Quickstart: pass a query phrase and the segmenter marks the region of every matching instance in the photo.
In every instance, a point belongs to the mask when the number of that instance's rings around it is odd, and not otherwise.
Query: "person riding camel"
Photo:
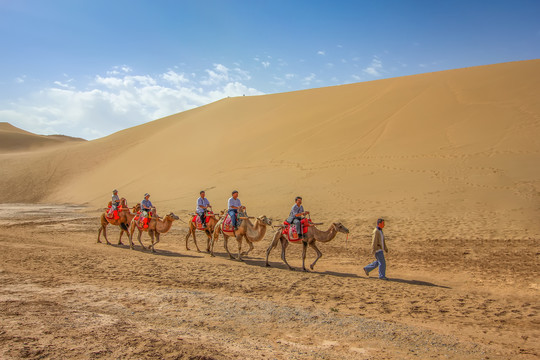
[[[200,191],[200,196],[197,201],[197,207],[196,212],[200,218],[202,225],[203,228],[206,228],[206,212],[208,208],[212,208],[209,202],[205,197],[205,191]]]
[[[238,228],[237,216],[238,212],[245,209],[245,207],[241,205],[241,202],[239,198],[238,200],[238,191],[234,190],[232,193],[232,197],[228,199],[228,213],[231,219],[234,230],[237,230]]]
[[[119,218],[119,217],[116,211],[117,211],[119,206],[120,206],[120,199],[118,195],[118,190],[114,188],[111,203],[111,207],[109,210],[108,216],[112,218],[114,213],[115,217],[114,215],[115,218]]]
[[[144,196],[144,198],[141,202],[141,215],[143,218],[144,228],[147,228],[148,226],[149,217],[152,210],[153,206],[150,200],[149,201],[150,194],[146,193]]]
[[[295,199],[295,204],[294,204],[286,221],[292,226],[296,227],[299,238],[303,238],[302,228],[301,223],[303,216],[309,214],[309,211],[304,211],[302,204],[302,197],[298,196]]]

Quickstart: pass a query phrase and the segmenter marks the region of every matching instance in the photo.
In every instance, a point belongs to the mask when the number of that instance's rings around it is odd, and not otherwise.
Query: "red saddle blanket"
[[[112,212],[110,211],[112,207],[111,203],[110,205],[109,203],[108,208],[109,210],[107,211],[106,216],[107,218],[112,219],[118,219],[120,218],[118,214],[119,211],[122,211],[122,207],[120,204],[117,208],[117,210],[115,210]]]
[[[292,226],[286,221],[284,221],[283,224],[285,226],[282,231],[282,234],[286,236],[290,242],[296,242],[301,241],[297,232],[296,226]],[[301,220],[302,232],[304,234],[306,234],[310,225],[313,222],[309,219],[306,218]]]
[[[140,215],[141,214],[140,211],[139,211],[133,220],[134,221],[136,226],[141,229],[145,229],[148,228],[148,222],[150,221],[151,215],[147,218]]]
[[[234,231],[234,230],[231,217],[227,214],[221,226],[222,231],[224,232],[228,232],[233,233]]]
[[[200,230],[204,230],[203,226],[202,228],[202,223],[199,215],[193,215],[193,216],[191,221],[196,225],[196,229]],[[208,224],[210,220],[210,218],[214,215],[213,212],[207,212],[205,220],[205,223]]]

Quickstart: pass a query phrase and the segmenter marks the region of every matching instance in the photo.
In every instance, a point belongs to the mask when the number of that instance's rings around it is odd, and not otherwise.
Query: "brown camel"
[[[228,248],[228,237],[235,237],[238,243],[238,260],[242,261],[242,255],[248,255],[250,251],[254,248],[252,243],[262,240],[265,235],[267,226],[271,226],[272,220],[263,215],[256,218],[255,224],[252,224],[249,217],[243,216],[239,214],[239,218],[243,221],[235,232],[223,231],[222,226],[221,226],[225,218],[221,218],[215,228],[210,250],[211,256],[214,256],[213,249],[215,242],[218,240],[220,232],[224,235],[224,247],[229,255],[230,259],[234,259]],[[242,239],[245,238],[250,247],[248,251],[244,253],[241,253]]]
[[[214,231],[215,227],[219,220],[223,215],[225,211],[221,211],[220,214],[208,213],[207,212],[206,217],[210,219],[206,224],[206,228],[202,230],[196,228],[196,224],[192,221],[192,217],[190,218],[189,223],[189,227],[188,232],[185,239],[186,243],[186,250],[190,250],[188,246],[188,243],[190,236],[193,236],[194,242],[197,249],[197,252],[201,252],[198,246],[196,239],[196,231],[204,231],[207,237],[207,244],[206,251],[210,253],[210,246],[212,235]]]
[[[119,219],[112,219],[107,217],[108,209],[106,209],[104,213],[101,214],[100,220],[101,224],[98,234],[97,243],[101,243],[100,237],[102,232],[108,245],[112,244],[108,241],[106,229],[109,224],[117,226],[120,226],[120,234],[118,242],[118,245],[124,245],[121,241],[122,236],[124,232],[129,236],[129,225],[131,221],[136,215],[136,214],[140,209],[140,205],[138,202],[133,208],[131,213],[128,207],[126,199],[122,197],[121,202],[122,209],[118,211]]]
[[[318,229],[313,225],[308,227],[308,229],[301,242],[303,246],[302,257],[302,267],[303,271],[308,271],[305,267],[306,250],[309,245],[313,249],[317,252],[317,257],[314,262],[310,266],[311,270],[313,270],[314,266],[322,254],[316,245],[316,241],[323,242],[328,242],[335,238],[338,232],[348,234],[349,230],[340,223],[332,223],[327,231],[322,231]],[[281,258],[290,270],[295,270],[287,263],[285,255],[289,242],[286,235],[282,234],[282,229],[279,229],[275,234],[272,242],[266,252],[266,266],[270,267],[268,260],[269,254],[277,245],[281,240],[282,250]]]
[[[174,221],[180,218],[171,212],[162,219],[153,212],[152,217],[149,222],[147,228],[143,228],[139,226],[138,222],[134,218],[131,222],[130,232],[129,236],[130,244],[130,248],[134,249],[133,241],[132,240],[135,229],[136,227],[138,230],[138,240],[142,248],[146,249],[141,240],[142,232],[146,230],[151,238],[151,245],[148,245],[152,252],[156,252],[154,247],[160,240],[160,234],[164,234],[169,231]],[[154,240],[154,234],[155,236],[155,243]]]

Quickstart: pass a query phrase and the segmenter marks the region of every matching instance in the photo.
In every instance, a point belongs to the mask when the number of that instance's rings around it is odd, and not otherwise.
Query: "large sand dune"
[[[132,203],[140,200],[145,192],[151,192],[154,204],[164,211],[192,209],[200,189],[208,189],[207,196],[216,208],[224,208],[231,189],[238,189],[243,202],[254,215],[263,213],[281,218],[286,215],[295,194],[304,195],[304,204],[319,218],[358,221],[379,216],[410,218],[411,226],[428,231],[432,236],[453,237],[475,229],[490,237],[524,237],[540,235],[540,117],[540,59],[463,69],[333,87],[262,96],[231,98],[125,130],[97,140],[39,152],[0,155],[0,186],[11,189],[2,196],[6,202],[67,202],[100,206],[109,200],[111,189],[116,188]]]

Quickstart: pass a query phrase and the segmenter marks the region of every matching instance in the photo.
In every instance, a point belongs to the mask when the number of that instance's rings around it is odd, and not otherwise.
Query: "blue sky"
[[[540,1],[405,1],[362,1],[272,0],[232,1],[46,0],[0,0],[0,119],[29,131],[44,134],[63,134],[93,139],[142,123],[209,103],[228,96],[256,95],[351,83],[472,66],[540,58]]]

